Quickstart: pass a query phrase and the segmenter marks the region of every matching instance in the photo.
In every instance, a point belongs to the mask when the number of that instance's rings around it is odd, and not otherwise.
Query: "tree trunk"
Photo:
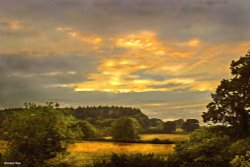
[[[240,123],[241,135],[243,137],[245,137],[249,136],[249,116],[247,111],[243,109],[242,109],[240,113],[240,121],[239,119]]]

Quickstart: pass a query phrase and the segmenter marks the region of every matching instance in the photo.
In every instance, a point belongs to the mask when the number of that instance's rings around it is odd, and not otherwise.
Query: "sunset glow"
[[[99,0],[73,1],[52,1],[45,0],[38,3],[30,0],[24,3],[16,0],[10,2],[4,1],[0,2],[0,60],[1,84],[0,107],[18,106],[27,101],[32,101],[40,103],[46,101],[57,101],[66,106],[91,105],[119,105],[140,107],[147,115],[164,119],[168,116],[172,118],[187,117],[186,113],[200,120],[200,113],[205,110],[205,104],[209,101],[211,92],[215,90],[222,79],[229,77],[229,65],[232,60],[244,55],[250,47],[249,17],[249,4],[243,5],[244,1],[225,1],[228,3],[205,3],[209,0],[199,1],[192,0],[188,2],[179,3],[175,1],[165,1],[155,0],[150,6],[147,0],[144,5],[139,5],[139,1],[116,1],[111,0],[103,1]],[[232,13],[239,13],[233,17]]]

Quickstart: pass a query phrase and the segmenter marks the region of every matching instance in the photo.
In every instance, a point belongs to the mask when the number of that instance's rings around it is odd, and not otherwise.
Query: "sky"
[[[164,120],[195,118],[201,120],[201,114],[206,111],[206,106],[211,100],[211,96],[222,79],[230,77],[230,64],[232,60],[237,60],[240,56],[244,56],[250,48],[250,0],[125,0],[8,0],[0,0],[0,108],[19,107],[25,102],[43,103],[49,101],[59,102],[63,106],[110,105],[138,107],[151,118],[160,118]]]

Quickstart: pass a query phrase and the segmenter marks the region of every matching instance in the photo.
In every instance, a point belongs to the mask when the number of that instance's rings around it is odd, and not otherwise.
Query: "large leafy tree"
[[[208,112],[202,114],[202,116],[205,122],[211,121],[214,123],[222,123],[230,126],[239,131],[241,135],[249,135],[250,107],[250,51],[243,57],[242,57],[237,61],[232,61],[231,66],[231,73],[232,77],[230,79],[226,79],[222,80],[216,91],[212,96],[213,101],[207,105]]]
[[[76,131],[72,127],[78,122],[72,116],[68,116],[64,115],[57,105],[54,105],[53,103],[49,103],[45,106],[39,106],[32,104],[27,104],[25,109],[15,112],[7,117],[3,122],[1,131],[4,135],[4,139],[8,141],[9,147],[7,161],[17,161],[21,162],[23,166],[30,167],[38,166],[43,166],[44,162],[49,159],[55,157],[58,153],[66,151],[68,144],[74,141],[74,139],[78,138],[81,133]]]
[[[117,119],[112,126],[112,137],[114,140],[123,141],[131,141],[135,140],[139,138],[138,133],[136,129],[135,123],[134,123],[133,119],[132,119],[128,117],[122,117],[118,119]]]
[[[176,123],[173,121],[168,121],[164,123],[163,126],[163,131],[166,133],[172,133],[176,131]]]
[[[78,137],[81,137],[78,139],[93,139],[97,137],[97,133],[96,130],[93,125],[92,125],[88,122],[84,120],[78,120],[76,124],[74,125],[73,129],[77,130],[76,131],[81,133],[82,134]]]
[[[187,119],[186,122],[183,123],[183,130],[186,132],[191,132],[199,128],[200,126],[199,125],[199,121],[196,119]]]

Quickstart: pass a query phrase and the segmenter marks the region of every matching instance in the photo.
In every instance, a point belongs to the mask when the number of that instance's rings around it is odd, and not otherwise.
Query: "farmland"
[[[129,143],[109,142],[101,142],[89,141],[85,141],[83,142],[74,144],[69,147],[69,152],[76,153],[74,152],[83,153],[94,153],[109,154],[113,152],[114,153],[148,153],[165,154],[169,153],[173,151],[174,145],[172,144],[147,144],[133,143]]]
[[[56,158],[49,160],[49,164],[54,165],[64,162],[68,164],[70,164],[77,167],[80,166],[84,166],[91,165],[95,160],[108,158],[112,153],[116,153],[120,154],[121,153],[132,154],[141,153],[145,154],[152,153],[165,157],[165,155],[166,155],[174,151],[174,144],[150,144],[128,143],[110,142],[88,141],[84,141],[82,142],[76,143],[69,146],[68,150],[70,154],[65,156],[59,155]]]
[[[138,135],[140,136],[140,140],[145,142],[149,142],[155,139],[158,139],[162,141],[167,140],[174,142],[185,141],[189,139],[189,135],[187,134],[140,134],[142,135]],[[110,136],[107,137],[104,137],[105,139],[110,140],[113,138]]]

